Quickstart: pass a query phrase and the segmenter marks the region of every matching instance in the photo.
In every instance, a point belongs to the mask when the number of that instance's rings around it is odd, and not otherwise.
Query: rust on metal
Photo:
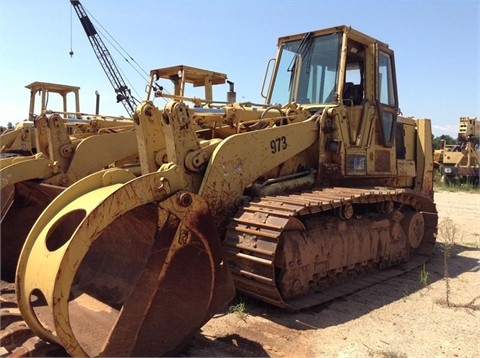
[[[11,186],[13,196],[11,205],[5,207],[5,211],[2,203],[1,240],[1,263],[2,267],[1,274],[2,279],[13,282],[16,268],[21,249],[28,233],[34,222],[56,195],[64,189],[62,188],[44,184],[40,184],[30,181],[24,181]],[[2,190],[2,202],[4,192]]]
[[[282,195],[262,198],[252,202],[239,210],[228,226],[224,246],[228,262],[238,290],[280,307],[296,310],[324,302],[390,277],[387,271],[396,275],[419,265],[425,261],[433,249],[437,222],[436,206],[430,200],[407,189],[387,189],[327,188],[294,195]],[[345,285],[340,284],[346,277],[370,272],[369,280],[357,279]],[[294,229],[288,229],[291,220],[301,221],[304,226],[296,224]],[[395,265],[395,269],[379,271]],[[261,212],[262,221],[255,220]]]
[[[155,356],[175,354],[196,331],[233,298],[235,291],[227,266],[223,264],[221,242],[206,200],[195,194],[183,191],[167,196],[164,188],[155,194],[158,183],[156,174],[117,184],[117,180],[126,180],[117,169],[86,178],[71,188],[99,185],[98,180],[108,183],[107,190],[100,186],[96,192],[104,191],[105,198],[94,204],[89,192],[73,200],[68,199],[66,191],[56,198],[54,205],[65,206],[52,229],[41,232],[41,244],[30,251],[23,251],[19,266],[27,273],[26,277],[37,278],[37,272],[42,271],[42,277],[54,274],[58,282],[50,288],[41,280],[17,280],[16,286],[21,313],[33,332],[43,339],[62,345],[70,355],[111,356]],[[70,257],[53,265],[39,265],[34,269],[24,263],[31,251],[35,251],[38,259],[49,258],[63,249]],[[31,298],[31,294],[40,295],[49,305],[35,305]],[[95,234],[83,240],[87,230]],[[85,205],[96,205],[94,211]],[[152,197],[138,194],[150,192]],[[163,173],[165,183],[169,173]]]
[[[170,355],[177,353],[197,330],[227,303],[233,298],[234,292],[233,283],[229,278],[228,268],[221,264],[222,259],[221,247],[212,216],[205,201],[199,197],[189,193],[179,193],[159,204],[159,216],[164,225],[156,232],[154,244],[147,262],[135,287],[123,306],[118,319],[100,355],[105,356],[131,355],[135,356]]]

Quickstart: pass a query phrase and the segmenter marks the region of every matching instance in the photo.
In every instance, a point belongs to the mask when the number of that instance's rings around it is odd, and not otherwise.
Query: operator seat
[[[351,82],[346,82],[344,88],[343,97],[343,101],[345,105],[350,106],[354,106],[361,105],[361,104],[363,100],[363,86],[360,84],[355,84]]]

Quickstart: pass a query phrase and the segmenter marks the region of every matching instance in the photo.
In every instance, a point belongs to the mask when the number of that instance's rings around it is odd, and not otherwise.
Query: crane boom
[[[84,29],[94,51],[101,65],[116,93],[117,103],[121,101],[131,118],[135,110],[136,102],[135,98],[131,94],[130,90],[125,83],[111,55],[84,9],[79,0],[70,0]]]

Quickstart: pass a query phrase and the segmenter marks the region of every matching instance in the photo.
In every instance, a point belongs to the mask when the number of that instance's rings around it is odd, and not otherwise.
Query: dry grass
[[[438,225],[438,237],[442,239],[443,245],[443,252],[444,274],[443,279],[445,283],[445,296],[442,300],[437,300],[437,303],[443,306],[451,308],[463,308],[475,311],[480,310],[480,304],[476,303],[480,298],[480,294],[468,302],[464,303],[456,303],[452,302],[450,282],[451,278],[449,267],[453,249],[456,242],[459,237],[460,233],[459,229],[452,219],[448,218],[444,218]],[[428,276],[428,272],[422,276],[422,272],[420,273],[422,285]],[[422,277],[426,275],[426,277]]]

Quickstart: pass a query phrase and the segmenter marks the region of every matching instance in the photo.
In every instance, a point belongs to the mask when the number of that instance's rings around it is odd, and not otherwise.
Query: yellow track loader
[[[34,82],[26,86],[31,91],[29,111],[29,120],[18,124],[14,130],[6,132],[0,136],[1,143],[0,176],[0,191],[1,205],[0,210],[1,234],[1,278],[13,282],[18,257],[26,237],[38,216],[61,190],[79,179],[112,165],[121,166],[137,163],[137,145],[132,120],[121,117],[107,117],[96,115],[87,115],[80,112],[79,99],[79,87],[45,82]],[[58,112],[46,109],[51,94],[58,94],[61,98],[62,109]],[[73,93],[74,111],[69,112],[67,106],[68,96]],[[41,95],[40,108],[36,108],[36,95]]]
[[[96,133],[100,130],[107,131],[114,127],[132,126],[131,119],[111,116],[105,117],[98,114],[90,115],[80,112],[80,98],[79,93],[80,87],[54,83],[36,81],[25,86],[30,92],[28,119],[17,123],[13,129],[2,131],[0,138],[0,158],[22,155],[33,155],[39,152],[35,135],[35,119],[42,115],[48,115],[54,113],[60,115],[62,120],[67,128],[67,133],[74,139],[80,139],[90,135]],[[48,108],[60,104],[62,108],[54,110]],[[97,113],[98,107],[99,94],[97,94]],[[40,103],[37,102],[36,97],[40,97]],[[68,107],[73,103],[74,108]],[[56,98],[51,96],[56,94]]]
[[[73,117],[76,119],[80,117],[79,87],[53,83],[35,81],[25,87],[30,90],[30,97],[28,119],[22,122],[17,123],[13,129],[3,132],[0,138],[0,153],[1,157],[7,157],[17,155],[32,155],[37,153],[34,125],[34,119],[39,115],[46,112],[50,100],[55,101],[55,98],[50,98],[52,94],[60,97],[62,107],[61,112],[67,112],[69,100],[73,102],[75,107],[73,113],[78,113]],[[36,100],[36,96],[40,96],[40,104]]]
[[[154,356],[175,354],[202,325],[230,302],[236,290],[290,311],[310,307],[354,291],[425,263],[434,248],[438,214],[433,200],[433,163],[430,120],[400,117],[395,74],[394,53],[386,44],[344,25],[280,38],[271,73],[265,104],[218,102],[165,94],[155,83],[165,70],[152,70],[146,100],[137,107],[133,117],[141,170],[139,177],[117,167],[98,172],[77,181],[61,193],[39,216],[24,244],[16,273],[16,290],[20,311],[30,328],[42,339],[62,345],[72,356]],[[185,81],[208,86],[224,80],[219,73],[175,65],[167,71],[179,87]],[[162,98],[171,99],[163,106],[154,103]]]

